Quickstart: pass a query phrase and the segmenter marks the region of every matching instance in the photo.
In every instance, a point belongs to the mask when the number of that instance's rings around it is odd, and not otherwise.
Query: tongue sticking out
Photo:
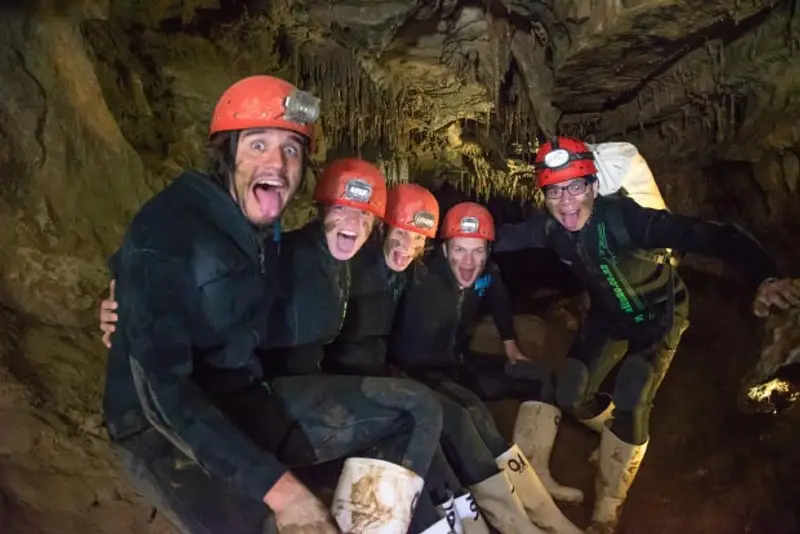
[[[254,189],[254,194],[259,206],[261,213],[263,217],[272,219],[278,217],[280,213],[280,207],[281,203],[279,193],[277,189],[273,187],[263,186],[256,186]]]
[[[409,259],[409,256],[399,251],[394,251],[393,254],[393,260],[396,264],[401,266],[405,264]]]
[[[562,216],[563,223],[566,228],[571,231],[575,231],[578,230],[578,227],[580,211],[573,213],[564,213]]]
[[[355,246],[356,242],[356,238],[352,236],[345,235],[341,233],[338,233],[336,239],[336,245],[339,251],[344,254],[348,254],[352,252]]]

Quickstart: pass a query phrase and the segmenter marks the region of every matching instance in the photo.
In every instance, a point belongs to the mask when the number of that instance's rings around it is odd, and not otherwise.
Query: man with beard
[[[594,156],[584,142],[559,136],[543,144],[535,155],[536,184],[544,190],[547,210],[521,223],[500,227],[495,252],[548,246],[581,277],[591,298],[591,307],[569,351],[565,367],[558,381],[555,395],[558,406],[601,434],[592,532],[614,532],[622,506],[649,444],[649,420],[654,398],[669,367],[683,333],[688,326],[688,292],[668,257],[670,249],[713,256],[737,265],[755,292],[754,309],[762,316],[772,303],[781,307],[800,304],[800,290],[791,279],[778,280],[778,269],[755,238],[734,225],[709,222],[642,207],[623,195],[598,196],[599,186]],[[535,465],[544,479],[555,433],[538,431],[541,424],[551,427],[560,414],[559,408],[541,403],[525,403],[520,409],[514,434],[531,437],[525,444],[539,460]],[[614,387],[612,404],[596,395],[603,380],[618,363],[620,367]],[[552,485],[551,489],[563,493],[570,489]],[[613,422],[607,424],[613,410]]]
[[[475,392],[489,399],[512,397],[524,400],[538,399],[547,393],[549,375],[524,357],[516,346],[511,305],[495,265],[487,265],[490,244],[494,239],[494,222],[487,209],[475,203],[465,202],[453,206],[446,215],[441,230],[442,246],[408,284],[396,313],[388,349],[391,362],[408,375],[428,385],[441,396],[446,420],[448,402],[466,409],[469,416],[469,427],[474,429],[479,446],[474,446],[473,458],[464,458],[457,443],[448,440],[448,429],[443,429],[443,448],[459,478],[468,485],[490,522],[504,532],[524,532],[517,510],[526,512],[532,523],[547,532],[575,533],[580,532],[559,510],[518,446],[507,442],[500,434],[488,409]],[[506,348],[506,358],[483,355],[473,358],[468,351],[468,328],[476,319],[481,300],[485,300],[495,320]],[[474,465],[481,466],[482,473],[468,468]],[[475,458],[484,460],[476,465]]]
[[[339,503],[337,511],[347,524],[361,507],[374,506],[377,495],[382,510],[389,510],[381,532],[404,532],[441,432],[441,413],[437,403],[423,388],[417,388],[411,410],[406,386],[386,377],[363,380],[334,377],[287,380],[266,376],[254,350],[269,336],[269,315],[279,282],[277,244],[267,236],[301,182],[313,136],[313,124],[318,115],[317,99],[284,81],[270,76],[255,76],[238,81],[223,94],[214,111],[210,128],[209,175],[187,171],[142,207],[134,219],[112,264],[119,307],[119,329],[108,359],[104,412],[109,433],[140,487],[186,532],[260,532],[261,525],[239,521],[261,502],[274,511],[278,531],[331,533],[337,530],[326,508],[292,473],[289,467],[308,465],[351,454],[386,440],[398,439],[407,444],[400,465],[363,458],[348,459],[343,476],[348,486],[368,490]],[[245,503],[246,512],[229,510],[220,493],[234,493],[234,501]],[[201,467],[210,477],[184,478],[186,461]],[[161,455],[175,447],[184,455],[164,464]],[[335,439],[340,429],[358,429],[345,439]],[[231,411],[247,406],[249,418]],[[392,484],[393,492],[383,490],[381,484]],[[378,486],[370,485],[378,472]]]

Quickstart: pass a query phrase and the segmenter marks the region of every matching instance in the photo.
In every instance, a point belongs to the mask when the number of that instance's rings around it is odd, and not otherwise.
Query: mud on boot
[[[370,534],[406,534],[410,524],[412,515],[425,481],[414,472],[399,465],[377,459],[361,458],[350,458],[345,461],[333,498],[332,513],[343,533]]]
[[[513,445],[510,449],[496,459],[497,465],[507,473],[519,500],[523,505],[527,514],[531,521],[546,532],[554,534],[581,534],[582,530],[577,527],[563,514],[547,491],[525,456],[517,445]]]
[[[562,413],[557,406],[535,401],[522,402],[519,408],[513,433],[513,440],[527,457],[542,483],[554,500],[565,502],[580,504],[584,498],[583,493],[580,489],[563,486],[554,480],[550,471],[549,464]]]
[[[612,534],[616,529],[628,491],[631,486],[646,452],[649,441],[641,445],[634,445],[621,440],[607,427],[603,432],[601,439],[598,471],[595,483],[596,495],[591,524],[587,531],[596,534]]]

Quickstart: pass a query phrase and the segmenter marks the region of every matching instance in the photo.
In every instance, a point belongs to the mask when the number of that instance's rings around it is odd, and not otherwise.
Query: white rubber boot
[[[453,534],[464,534],[464,529],[456,509],[455,498],[451,493],[449,500],[435,507],[439,517],[446,520]]]
[[[513,445],[510,449],[496,459],[497,465],[507,473],[518,498],[523,505],[531,521],[546,532],[564,534],[580,534],[582,531],[566,518],[558,507],[517,445]]]
[[[629,489],[636,475],[647,448],[649,441],[642,445],[632,445],[621,440],[609,429],[605,429],[601,437],[600,454],[600,462],[595,484],[596,488],[596,497],[590,530],[595,533],[613,533],[616,529],[620,514]]]
[[[583,493],[580,489],[563,486],[554,480],[550,472],[549,464],[562,413],[558,407],[545,403],[533,401],[528,401],[521,404],[519,408],[513,433],[513,440],[520,448],[528,459],[546,489],[555,500],[572,503],[581,503],[583,499]]]
[[[471,491],[489,523],[503,534],[548,534],[542,530],[532,523],[526,514],[524,507],[515,494],[514,489],[505,470],[477,484],[470,487]]]
[[[452,527],[447,518],[442,518],[433,525],[423,531],[421,534],[456,534]]]
[[[399,465],[381,460],[364,458],[348,458],[345,463],[333,496],[332,513],[342,532],[357,534],[406,534],[415,507],[425,481],[417,474]]]
[[[611,397],[605,394],[600,394],[598,397],[602,403],[607,403],[607,406],[597,415],[588,419],[579,419],[578,421],[585,426],[598,434],[602,434],[603,430],[608,426],[608,422],[612,417],[615,405]]]
[[[577,420],[582,424],[591,430],[601,435],[603,430],[611,425],[609,422],[612,418],[615,405],[610,396],[606,394],[599,394],[598,397],[602,402],[607,403],[606,408],[600,413],[594,417],[589,419]],[[599,445],[589,456],[589,462],[595,466],[599,459],[600,449]]]
[[[455,499],[454,505],[463,530],[457,534],[490,534],[489,528],[472,493],[468,492]]]

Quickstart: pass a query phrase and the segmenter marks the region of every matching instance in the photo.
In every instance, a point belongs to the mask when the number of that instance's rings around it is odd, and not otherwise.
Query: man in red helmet
[[[273,510],[278,530],[302,533],[332,533],[338,531],[324,505],[292,473],[290,466],[310,465],[355,453],[381,442],[397,440],[408,444],[400,463],[383,477],[395,487],[391,532],[403,532],[438,441],[442,416],[434,398],[419,387],[413,396],[414,409],[409,410],[409,400],[393,404],[393,396],[405,390],[395,379],[377,378],[367,381],[352,377],[300,377],[290,382],[268,376],[254,352],[269,337],[270,313],[279,283],[277,242],[271,239],[272,228],[301,183],[318,113],[316,98],[275,77],[255,76],[238,81],[221,96],[211,120],[208,175],[187,171],[142,207],[131,224],[112,264],[120,317],[108,361],[104,409],[108,432],[141,488],[185,532],[262,532],[265,504]],[[337,252],[347,256],[354,248],[351,221],[345,216],[332,238]],[[368,492],[353,499],[353,507],[373,505],[376,497]],[[358,464],[347,480],[361,483],[368,472]],[[336,432],[353,430],[349,439],[331,439]],[[355,183],[354,195],[364,194],[362,184]]]
[[[734,225],[714,223],[640,207],[635,201],[622,195],[598,196],[599,186],[593,154],[581,140],[559,136],[541,146],[534,159],[537,184],[544,191],[547,211],[518,224],[503,225],[498,231],[495,253],[534,247],[549,247],[580,276],[591,298],[591,307],[568,354],[565,367],[557,382],[556,404],[601,435],[597,492],[592,520],[594,532],[612,532],[649,441],[649,418],[655,395],[667,371],[683,332],[688,326],[688,294],[685,286],[675,271],[666,248],[714,256],[738,266],[755,292],[755,313],[764,316],[771,304],[783,307],[800,304],[800,288],[795,280],[778,279],[777,267],[753,237]],[[548,463],[554,434],[537,432],[537,427],[559,417],[559,407],[534,402],[521,405],[514,434],[532,436],[527,442],[519,444],[530,454],[552,493],[574,498],[577,490],[561,487],[549,477]],[[597,395],[600,386],[610,370],[621,362],[611,400]]]
[[[502,437],[481,397],[487,399],[515,398],[526,400],[548,397],[549,373],[524,357],[517,346],[511,305],[497,267],[489,262],[490,245],[495,237],[494,221],[488,209],[476,203],[465,202],[454,205],[446,214],[439,232],[444,242],[409,283],[398,307],[388,348],[391,362],[408,375],[428,385],[443,398],[444,413],[447,419],[449,402],[466,409],[469,416],[467,427],[477,435],[455,447],[445,424],[442,438],[443,448],[460,480],[469,488],[490,523],[502,532],[581,532],[559,510],[518,446]],[[492,314],[506,349],[506,358],[483,355],[475,358],[468,350],[468,329],[475,321],[483,304]],[[468,458],[462,453],[466,445],[470,451]]]

